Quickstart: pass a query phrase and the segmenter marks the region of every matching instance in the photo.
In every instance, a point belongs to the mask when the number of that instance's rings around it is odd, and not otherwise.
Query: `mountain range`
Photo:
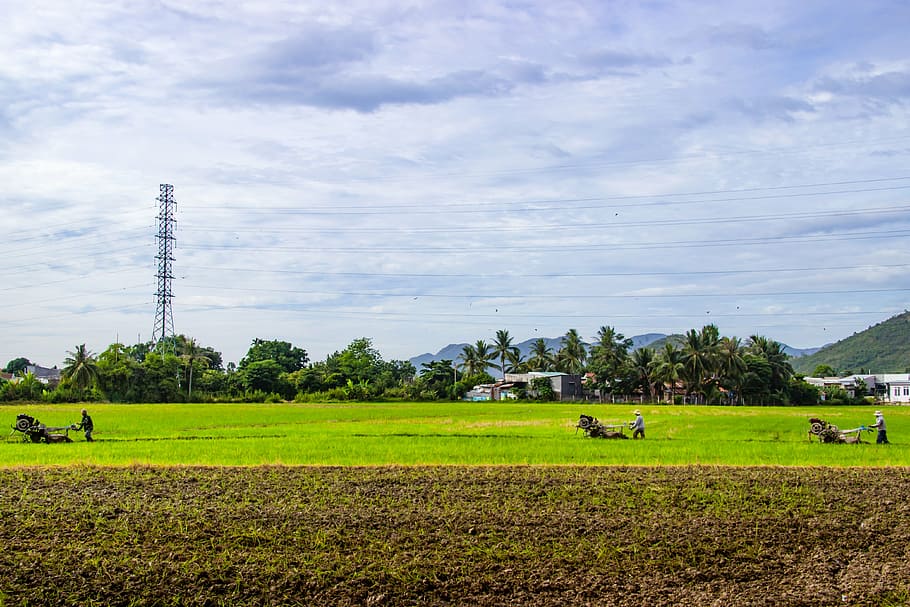
[[[468,343],[448,344],[434,354],[426,353],[413,357],[409,360],[419,372],[424,364],[439,360],[450,360],[457,361],[463,349]],[[666,341],[671,341],[681,344],[684,336],[680,334],[667,335],[660,333],[648,333],[631,337],[632,345],[631,351],[644,347],[650,347],[657,350],[661,349]],[[815,348],[799,349],[782,344],[785,352],[793,358],[797,358],[813,354],[823,349],[819,347]],[[523,358],[528,359],[533,344],[537,338],[532,338],[516,344]],[[557,352],[562,344],[562,337],[556,338],[543,338],[545,343],[553,352]]]
[[[870,373],[910,373],[910,312],[906,311],[837,342],[829,345],[812,354],[791,361],[794,370],[801,374],[810,375],[818,365],[826,365],[831,366],[839,377],[864,371]]]

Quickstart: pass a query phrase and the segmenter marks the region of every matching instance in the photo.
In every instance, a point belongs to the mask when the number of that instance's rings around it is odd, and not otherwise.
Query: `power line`
[[[900,237],[910,235],[910,230],[904,229],[829,234],[794,236],[775,236],[751,238],[700,240],[666,241],[647,243],[618,243],[571,245],[562,245],[553,248],[553,252],[603,250],[637,250],[679,248],[707,248],[733,246],[742,246],[802,242],[822,242],[879,239],[884,236]],[[257,247],[234,245],[188,244],[183,249],[198,250],[242,251],[272,251],[362,253],[366,252],[385,253],[402,253],[441,254],[464,253],[466,249],[462,246],[444,247],[440,246],[388,247],[369,246],[353,247],[323,246],[291,246]],[[472,244],[469,252],[540,252],[540,244],[512,246],[501,244],[482,246]]]
[[[306,270],[299,270],[203,266],[187,266],[188,270],[194,269],[223,272],[237,272],[302,275],[333,277],[410,278],[465,278],[488,279],[521,278],[586,278],[664,276],[716,275],[757,274],[767,273],[844,271],[866,269],[896,269],[909,268],[910,264],[865,264],[853,266],[823,266],[725,270],[705,270],[689,271],[685,270],[630,272],[602,272],[580,273],[569,272],[551,273],[516,273],[500,274],[478,273],[393,273],[371,272],[330,272]]]
[[[576,294],[560,293],[556,294],[522,293],[518,296],[501,293],[434,293],[418,292],[398,293],[386,291],[338,291],[252,288],[244,287],[230,287],[222,285],[201,285],[187,284],[187,288],[227,291],[292,294],[396,298],[455,299],[469,300],[488,299],[561,299],[565,300],[602,299],[668,299],[754,297],[859,294],[910,292],[910,288],[892,288],[824,290],[748,292],[700,293],[634,294],[592,294],[588,293]]]
[[[799,219],[827,218],[902,213],[910,211],[910,205],[842,210],[805,211],[789,213],[776,212],[772,214],[674,219],[650,219],[638,221],[619,221],[608,223],[588,223],[562,224],[563,228],[606,229],[621,229],[629,227],[687,225],[705,225],[723,223],[767,221],[781,221]],[[294,234],[315,232],[372,233],[389,234],[392,230],[387,227],[380,228],[334,227],[319,227],[291,228],[287,227],[269,228],[233,228],[225,226],[190,227],[184,231],[192,232],[275,233],[290,233]],[[518,226],[503,225],[485,226],[463,226],[458,229],[459,234],[493,232],[521,232],[537,229],[552,228],[552,223],[547,224],[525,224]],[[409,226],[396,231],[407,233],[448,233],[452,231],[451,226],[437,227],[415,227]]]
[[[264,206],[258,203],[253,206],[240,206],[196,207],[189,210],[202,210],[208,213],[214,210],[240,210],[246,213],[302,215],[312,216],[381,215],[393,215],[403,211],[418,215],[439,213],[441,208],[450,214],[479,214],[493,212],[500,213],[561,211],[570,210],[613,209],[714,204],[725,202],[750,202],[769,200],[904,190],[910,189],[910,184],[880,188],[868,188],[815,192],[806,192],[745,197],[734,197],[704,200],[687,200],[644,202],[625,204],[558,206],[538,206],[545,204],[608,201],[610,197],[596,197],[553,199],[541,201],[482,201],[467,203],[452,203],[436,202],[428,208],[427,204],[385,204],[380,208],[362,205],[345,207],[339,205],[298,207],[276,206]],[[528,205],[518,208],[511,208],[515,205]],[[494,207],[489,209],[481,207]]]

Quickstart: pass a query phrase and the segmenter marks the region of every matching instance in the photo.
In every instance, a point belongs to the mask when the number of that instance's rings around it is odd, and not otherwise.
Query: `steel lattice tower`
[[[157,238],[158,242],[158,253],[155,257],[158,261],[157,284],[157,305],[154,330],[152,341],[156,344],[166,337],[175,337],[172,302],[172,283],[173,277],[172,264],[174,260],[173,251],[175,239],[174,233],[176,201],[173,196],[174,186],[169,184],[160,184],[160,196],[156,199],[159,203],[158,226]]]

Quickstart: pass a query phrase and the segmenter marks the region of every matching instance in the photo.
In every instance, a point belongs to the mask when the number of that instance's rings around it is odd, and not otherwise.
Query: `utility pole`
[[[173,274],[172,265],[174,260],[173,253],[175,239],[174,234],[176,202],[173,196],[175,186],[168,184],[160,184],[160,194],[157,200],[159,204],[157,242],[158,240],[158,253],[155,257],[158,261],[157,282],[157,304],[155,322],[152,341],[156,345],[166,338],[171,338],[172,347],[176,348],[172,301],[173,296],[172,287]]]

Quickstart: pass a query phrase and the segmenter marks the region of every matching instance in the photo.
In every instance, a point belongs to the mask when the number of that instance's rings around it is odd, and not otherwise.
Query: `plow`
[[[18,414],[11,436],[17,433],[21,433],[23,442],[40,443],[68,443],[74,441],[68,436],[68,432],[77,428],[76,424],[54,427],[47,426],[35,418],[26,414]]]
[[[864,442],[862,439],[862,432],[872,432],[873,428],[862,425],[858,427],[849,429],[841,429],[836,425],[829,423],[824,420],[817,418],[812,418],[809,421],[810,425],[808,436],[811,443],[814,436],[821,443],[837,443],[856,444]]]
[[[626,424],[605,424],[601,422],[596,418],[592,416],[582,414],[579,419],[576,425],[576,434],[580,428],[587,437],[611,439],[628,439],[629,437],[625,434]]]

